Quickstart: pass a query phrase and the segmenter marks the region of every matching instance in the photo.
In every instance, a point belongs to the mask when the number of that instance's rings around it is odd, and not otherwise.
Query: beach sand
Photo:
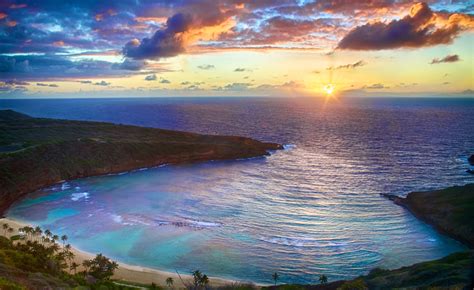
[[[176,273],[158,270],[144,267],[125,264],[117,261],[119,267],[114,274],[113,279],[118,280],[132,282],[147,285],[153,283],[163,286],[166,286],[166,280],[168,277],[172,277],[174,281],[174,288],[183,288],[187,285],[191,284],[193,276],[180,273],[180,276]],[[84,260],[89,260],[95,257],[95,254],[90,253],[79,250],[72,245],[72,251],[75,256],[74,261],[81,265]],[[0,218],[0,225],[6,223],[15,230],[15,234],[18,234],[18,229],[27,225],[28,224],[9,218]],[[220,286],[227,285],[237,282],[235,281],[213,277],[209,277],[210,285],[215,287]],[[0,235],[4,235],[4,231],[0,231]],[[79,271],[83,270],[82,266],[77,270]]]

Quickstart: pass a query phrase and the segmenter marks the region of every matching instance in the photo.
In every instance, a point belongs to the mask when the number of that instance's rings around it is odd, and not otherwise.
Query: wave
[[[77,192],[79,193],[75,193],[71,194],[71,200],[73,201],[77,201],[81,199],[85,199],[85,200],[89,199],[89,193],[87,192]]]
[[[283,149],[286,150],[290,150],[296,148],[296,145],[294,144],[283,144]]]
[[[61,190],[63,191],[69,189],[70,187],[70,185],[66,182],[64,182],[61,186]]]
[[[313,238],[303,237],[273,237],[269,238],[265,237],[260,237],[260,240],[268,243],[287,246],[298,247],[313,247],[336,248],[348,246],[348,242],[334,242],[330,241],[318,240]]]
[[[196,229],[213,228],[217,227],[221,227],[223,224],[219,222],[215,222],[199,220],[187,219],[176,219],[176,220],[164,218],[156,218],[138,214],[131,214],[123,215],[111,214],[112,218],[114,222],[119,223],[123,225],[134,225],[157,226],[163,226],[186,227]]]

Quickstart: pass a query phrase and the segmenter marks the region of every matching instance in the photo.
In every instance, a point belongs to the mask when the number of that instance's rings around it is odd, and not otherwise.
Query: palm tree
[[[320,284],[327,284],[328,280],[327,276],[323,274],[324,275],[320,275],[319,280]]]
[[[40,227],[38,226],[36,226],[33,231],[34,235],[37,236],[41,237],[42,233],[42,231]]]
[[[276,272],[272,274],[272,277],[274,281],[274,285],[276,286],[277,281],[279,277],[278,273]]]
[[[75,272],[73,273],[75,274],[77,273],[77,269],[79,266],[80,265],[75,262],[72,262],[70,266],[70,270]]]
[[[68,239],[67,235],[63,235],[62,234],[61,239],[63,243],[63,247],[65,247],[65,244]]]
[[[172,277],[168,277],[166,280],[166,283],[169,288],[171,288],[173,285],[174,281]]]
[[[59,240],[59,236],[57,235],[53,235],[52,237],[53,243],[54,243]]]
[[[209,283],[209,279],[207,275],[204,274],[201,278],[200,280],[200,284],[201,286],[205,286]]]
[[[2,227],[3,227],[4,231],[4,235],[6,236],[8,228],[9,228],[9,224],[5,223],[4,223]]]

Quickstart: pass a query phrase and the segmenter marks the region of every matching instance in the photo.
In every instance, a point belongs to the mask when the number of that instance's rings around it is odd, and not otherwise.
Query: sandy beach
[[[149,284],[154,283],[162,286],[166,286],[166,280],[168,277],[172,277],[174,281],[174,287],[184,288],[186,284],[190,284],[192,281],[192,275],[180,273],[180,276],[176,273],[164,271],[138,266],[130,265],[117,261],[119,267],[115,272],[113,279],[143,284]],[[76,248],[71,244],[75,262],[81,265],[84,260],[88,260],[94,258],[95,254],[82,251]],[[18,229],[27,225],[28,224],[9,218],[0,218],[0,224],[8,223],[7,224],[14,229],[15,234],[18,234]],[[237,282],[235,281],[213,277],[209,277],[211,286],[222,286]],[[79,271],[83,270],[82,266],[77,270]],[[3,231],[0,231],[0,235],[4,235]]]

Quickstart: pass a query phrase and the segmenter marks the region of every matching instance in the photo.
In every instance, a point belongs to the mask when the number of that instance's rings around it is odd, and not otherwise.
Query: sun
[[[335,89],[335,86],[332,84],[326,84],[323,88],[323,89],[327,96],[331,96],[333,93]]]

